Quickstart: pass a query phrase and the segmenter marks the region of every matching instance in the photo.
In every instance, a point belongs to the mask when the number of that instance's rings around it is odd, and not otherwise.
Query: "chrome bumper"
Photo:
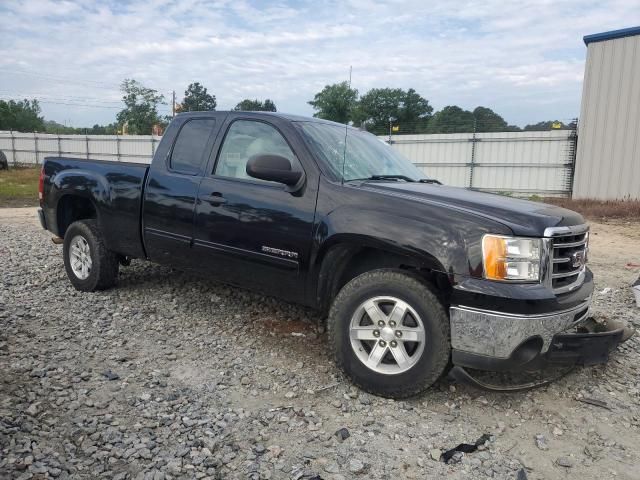
[[[512,352],[525,341],[531,338],[540,337],[544,342],[540,353],[545,353],[548,349],[554,335],[565,331],[581,323],[588,318],[591,300],[590,298],[578,306],[571,309],[545,314],[530,315],[510,314],[461,306],[450,307],[451,339],[453,349],[463,352],[504,359],[509,358]]]

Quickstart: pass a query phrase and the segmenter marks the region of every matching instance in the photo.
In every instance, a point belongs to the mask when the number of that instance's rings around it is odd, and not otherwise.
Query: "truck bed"
[[[131,257],[145,257],[141,233],[141,209],[143,188],[149,165],[133,163],[62,157],[46,157],[44,163],[44,200],[42,206],[48,229],[62,237],[66,228],[65,217],[65,196],[83,197],[92,203],[108,249]]]

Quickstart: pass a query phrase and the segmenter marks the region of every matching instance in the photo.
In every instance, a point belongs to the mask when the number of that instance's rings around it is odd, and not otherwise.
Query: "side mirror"
[[[292,167],[290,161],[284,157],[276,155],[265,154],[263,155],[255,155],[250,157],[246,165],[246,173],[251,177],[259,179],[281,183],[291,187],[297,185],[303,176],[302,172],[292,171]]]

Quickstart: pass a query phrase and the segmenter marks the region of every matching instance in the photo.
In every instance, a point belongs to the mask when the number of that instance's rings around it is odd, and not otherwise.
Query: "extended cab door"
[[[213,115],[190,116],[172,121],[170,129],[175,129],[171,144],[162,146],[165,150],[158,150],[149,172],[145,189],[142,219],[144,240],[147,255],[151,260],[180,267],[191,268],[194,263],[191,253],[191,244],[193,237],[193,223],[196,199],[201,178],[215,139],[216,119]],[[169,131],[164,134],[169,139],[173,132]]]
[[[215,149],[217,154],[210,163],[210,170],[201,182],[196,210],[194,238],[194,253],[210,276],[217,277],[226,282],[250,288],[291,300],[303,301],[304,289],[303,275],[308,268],[318,183],[318,174],[307,155],[298,135],[291,123],[275,117],[266,121],[264,116],[253,117],[249,114],[230,114],[224,126],[224,136],[220,135]],[[307,181],[300,191],[291,193],[281,184],[254,179],[246,175],[246,162],[255,154],[271,154],[283,156],[290,160],[292,167],[305,172]]]

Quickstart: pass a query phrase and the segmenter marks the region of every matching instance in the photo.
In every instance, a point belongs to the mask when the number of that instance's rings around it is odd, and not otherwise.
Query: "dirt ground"
[[[38,225],[34,208],[0,210],[0,478],[104,478],[131,479],[212,478],[341,479],[352,478],[494,478],[515,480],[520,471],[530,480],[577,478],[585,480],[640,479],[640,340],[637,335],[617,350],[607,365],[577,369],[547,387],[512,394],[484,392],[444,379],[420,397],[398,402],[367,395],[351,386],[335,367],[328,353],[322,318],[312,311],[141,261],[122,269],[117,288],[88,295],[74,291],[65,277],[60,249]],[[639,313],[629,287],[640,271],[640,222],[591,223],[590,264],[596,279],[595,316],[614,316],[640,326]],[[464,456],[458,464],[447,465],[437,460],[439,453],[460,443],[472,443],[486,432],[492,438],[486,448]],[[334,432],[346,427],[350,435],[341,441]]]

